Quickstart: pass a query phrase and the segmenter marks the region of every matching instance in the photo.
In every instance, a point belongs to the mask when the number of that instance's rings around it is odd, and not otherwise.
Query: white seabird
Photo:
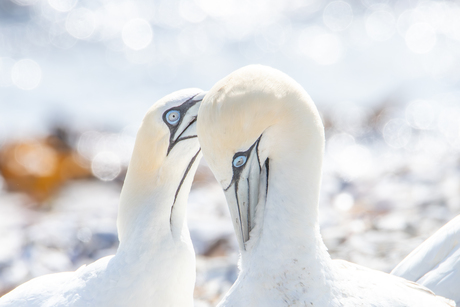
[[[445,225],[425,241],[412,252],[400,263],[394,268],[391,274],[416,282],[428,288],[437,294],[455,300],[457,305],[460,305],[460,216],[458,216]]]
[[[193,293],[196,273],[195,256],[186,220],[186,204],[192,181],[202,155],[196,135],[196,117],[200,103],[205,93],[198,89],[188,89],[173,93],[160,100],[151,107],[144,118],[137,135],[134,149],[122,190],[117,223],[120,245],[115,255],[102,258],[89,265],[80,267],[77,271],[52,274],[38,277],[22,285],[0,298],[0,307],[12,306],[17,307],[27,306],[60,307],[66,306],[123,307],[134,306],[189,307],[193,306]]]
[[[302,87],[287,75],[269,67],[259,66],[248,66],[234,72],[217,83],[205,97],[200,107],[197,126],[200,143],[206,160],[225,192],[241,253],[239,277],[218,306],[224,307],[261,306],[267,307],[282,306],[390,306],[394,307],[407,306],[456,306],[452,302],[411,281],[341,260],[331,260],[320,234],[318,219],[318,203],[325,138],[323,124],[314,103]]]

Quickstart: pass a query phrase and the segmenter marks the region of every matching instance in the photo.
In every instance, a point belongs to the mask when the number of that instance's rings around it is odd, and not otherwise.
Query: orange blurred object
[[[0,172],[6,183],[7,188],[12,191],[24,192],[40,205],[48,199],[69,179],[85,178],[91,176],[91,171],[89,167],[89,163],[74,151],[59,135],[50,135],[46,139],[31,140],[11,143],[7,144],[0,149]]]

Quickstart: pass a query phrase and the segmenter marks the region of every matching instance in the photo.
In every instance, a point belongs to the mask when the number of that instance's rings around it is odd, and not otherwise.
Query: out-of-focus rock
[[[71,179],[84,178],[90,177],[91,173],[88,163],[76,152],[71,147],[63,136],[61,129],[59,132],[42,139],[25,140],[8,143],[0,149],[0,172],[5,181],[8,190],[13,191],[22,192],[26,194],[37,204],[42,204],[48,200],[65,182]]]

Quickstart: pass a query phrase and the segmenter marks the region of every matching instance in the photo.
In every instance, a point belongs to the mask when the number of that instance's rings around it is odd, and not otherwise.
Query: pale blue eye
[[[239,167],[243,166],[246,162],[247,158],[244,156],[239,156],[235,158],[233,162],[233,166],[235,167]]]
[[[166,115],[166,119],[169,124],[174,125],[178,123],[180,119],[180,112],[176,110],[170,110]]]

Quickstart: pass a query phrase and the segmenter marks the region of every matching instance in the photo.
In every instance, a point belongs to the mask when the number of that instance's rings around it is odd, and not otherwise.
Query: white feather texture
[[[201,105],[198,117],[198,135],[205,159],[225,191],[240,247],[241,259],[239,277],[218,307],[262,306],[266,307],[291,306],[394,306],[456,306],[453,302],[433,294],[430,290],[405,279],[369,269],[341,260],[331,260],[320,234],[318,219],[318,203],[324,145],[324,130],[321,119],[314,103],[302,87],[287,75],[269,67],[254,65],[239,69],[217,83],[206,96]],[[242,166],[236,163],[242,154],[247,158]]]
[[[425,241],[412,252],[399,264],[393,270],[391,274],[416,282],[428,288],[438,294],[454,300],[460,306],[460,216],[457,216]]]
[[[199,145],[196,135],[196,116],[202,96],[202,91],[198,89],[187,89],[168,95],[153,105],[147,113],[137,134],[135,146],[121,194],[119,209],[118,224],[120,244],[116,254],[103,258],[76,271],[47,275],[36,278],[18,287],[0,299],[0,306],[28,307],[87,306],[103,307],[152,306],[189,307],[193,306],[193,292],[195,281],[195,256],[185,218],[187,198],[191,187],[192,180],[201,157]],[[179,108],[181,119],[175,126],[168,126],[165,120],[165,114],[172,108]],[[196,97],[201,97],[196,103],[191,104]]]

